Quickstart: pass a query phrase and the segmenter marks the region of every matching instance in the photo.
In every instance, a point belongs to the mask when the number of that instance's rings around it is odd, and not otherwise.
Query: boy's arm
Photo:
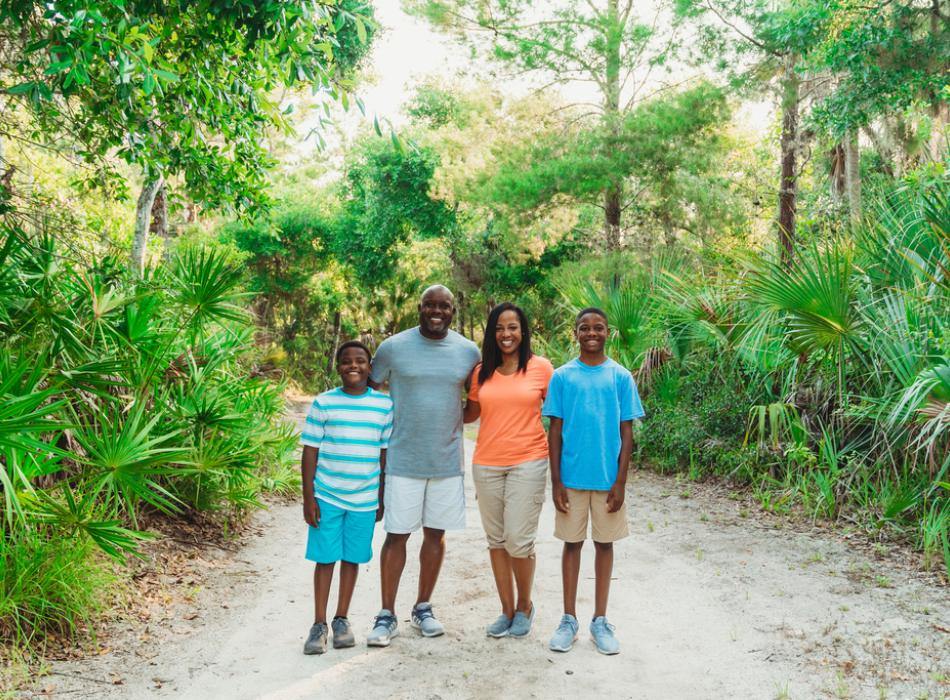
[[[380,468],[378,498],[378,505],[376,515],[376,522],[380,522],[382,520],[384,512],[384,500],[385,478],[385,472],[387,460],[387,448],[382,448],[380,451],[380,458],[379,460]]]
[[[314,493],[314,479],[319,449],[305,444],[301,461],[301,469],[304,518],[308,525],[315,527],[319,527],[320,511]]]
[[[560,472],[560,467],[562,447],[562,431],[563,419],[551,416],[548,435],[549,449],[549,457],[552,485],[552,494],[555,507],[559,512],[567,513],[569,507],[566,490],[561,481]]]
[[[625,486],[629,464],[632,454],[633,441],[632,436],[632,420],[620,421],[621,446],[618,461],[618,468],[616,480],[611,487],[607,497],[607,508],[610,513],[616,512],[622,507],[625,497]]]

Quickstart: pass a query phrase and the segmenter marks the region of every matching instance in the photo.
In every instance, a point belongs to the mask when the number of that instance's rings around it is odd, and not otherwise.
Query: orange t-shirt
[[[511,466],[532,460],[548,457],[548,444],[541,420],[541,409],[554,370],[550,360],[536,355],[529,359],[525,372],[516,372],[510,376],[496,372],[480,387],[477,376],[481,365],[476,365],[472,375],[469,399],[480,403],[480,428],[473,459],[474,464],[489,466]]]

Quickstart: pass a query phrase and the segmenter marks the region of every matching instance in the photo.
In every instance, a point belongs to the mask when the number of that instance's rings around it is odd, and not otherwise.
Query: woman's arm
[[[480,403],[469,398],[466,402],[463,413],[463,419],[464,423],[470,423],[479,419],[480,415]]]

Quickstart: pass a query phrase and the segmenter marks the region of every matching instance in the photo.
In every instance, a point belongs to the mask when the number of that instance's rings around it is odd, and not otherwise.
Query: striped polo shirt
[[[349,395],[339,387],[318,395],[310,408],[301,437],[301,444],[319,449],[314,483],[315,495],[322,500],[351,511],[372,511],[377,509],[380,471],[380,450],[388,447],[393,425],[393,403],[390,396],[372,389],[361,395]]]

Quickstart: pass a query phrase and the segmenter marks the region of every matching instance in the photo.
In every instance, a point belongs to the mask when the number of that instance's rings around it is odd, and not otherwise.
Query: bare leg
[[[439,530],[423,527],[423,541],[420,551],[420,572],[417,603],[430,601],[438,578],[445,552],[444,530]]]
[[[400,534],[388,533],[381,551],[380,560],[380,569],[382,608],[395,613],[395,602],[399,584],[406,560],[406,544],[410,534]]]
[[[613,543],[605,543],[595,542],[595,606],[594,617],[605,616],[606,612],[614,558],[613,549]]]
[[[335,563],[325,564],[319,563],[315,565],[313,582],[314,588],[315,615],[314,622],[326,623],[326,613]]]
[[[491,565],[502,609],[502,613],[510,619],[514,614],[514,585],[512,567],[513,560],[505,549],[492,547],[489,551]]]
[[[577,590],[581,560],[581,553],[584,542],[564,542],[562,558],[562,576],[563,592],[564,612],[576,617],[576,604]]]
[[[514,557],[510,558],[512,572],[513,572],[518,594],[516,610],[527,614],[531,611],[532,601],[531,594],[535,569],[536,560],[533,554],[531,556],[522,558]]]
[[[348,616],[348,612],[359,570],[358,564],[346,561],[341,561],[339,584],[339,593],[337,605],[336,616],[345,618]]]

